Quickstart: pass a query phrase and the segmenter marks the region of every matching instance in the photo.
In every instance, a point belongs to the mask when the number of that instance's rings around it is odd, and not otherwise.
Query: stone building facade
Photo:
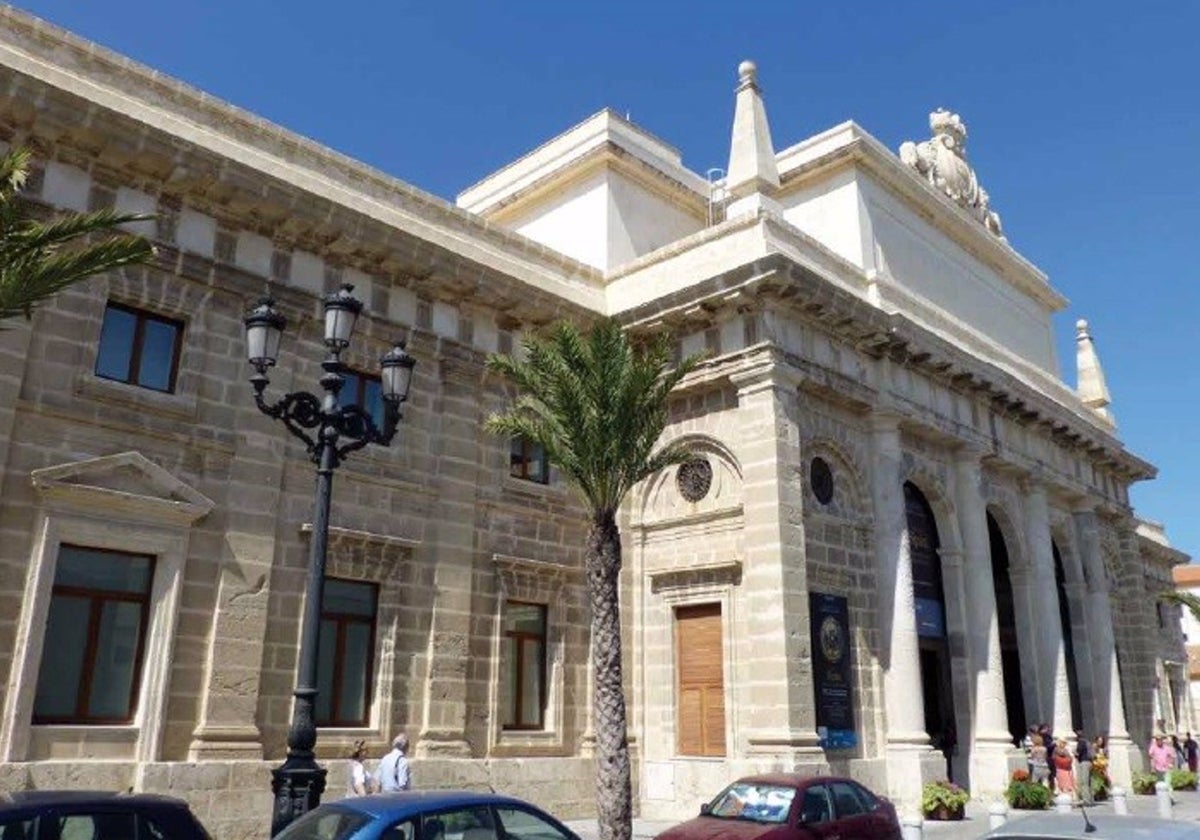
[[[911,803],[923,779],[951,775],[982,796],[999,790],[1015,763],[1014,735],[1037,720],[1110,736],[1115,776],[1126,778],[1161,717],[1158,684],[1184,653],[1155,597],[1183,558],[1131,511],[1127,488],[1156,471],[1121,445],[1091,333],[1079,323],[1076,389],[1061,379],[1050,320],[1066,303],[1002,236],[1000,221],[966,158],[963,121],[944,111],[931,115],[932,139],[891,153],[853,122],[775,152],[754,65],[740,67],[728,173],[714,184],[685,168],[673,147],[605,110],[468,189],[452,205],[15,10],[0,10],[0,136],[33,148],[39,162],[26,197],[45,212],[110,206],[157,215],[136,229],[157,242],[156,263],[83,283],[0,335],[0,679],[0,786],[95,786],[184,794],[220,838],[262,836],[269,808],[267,769],[282,758],[294,684],[313,478],[302,448],[252,404],[240,317],[267,290],[290,319],[272,389],[313,388],[320,373],[320,296],[349,282],[368,305],[348,353],[360,399],[369,401],[372,361],[399,335],[419,363],[397,442],[356,452],[336,475],[328,574],[345,598],[323,625],[333,692],[318,751],[333,760],[363,737],[378,754],[395,731],[411,736],[418,786],[492,786],[526,796],[567,817],[589,813],[592,781],[588,622],[580,570],[585,521],[569,487],[524,444],[485,436],[480,421],[507,397],[482,362],[555,319],[618,315],[634,332],[673,331],[681,353],[708,352],[675,397],[667,437],[691,441],[697,459],[638,488],[623,515],[628,668],[638,804],[644,816],[683,816],[737,773],[765,769],[846,772]]]

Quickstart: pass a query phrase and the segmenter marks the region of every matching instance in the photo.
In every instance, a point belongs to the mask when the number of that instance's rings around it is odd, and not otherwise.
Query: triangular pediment
[[[44,499],[58,506],[93,512],[106,512],[142,520],[189,524],[207,514],[215,503],[137,451],[122,453],[43,468],[31,472],[31,481]]]

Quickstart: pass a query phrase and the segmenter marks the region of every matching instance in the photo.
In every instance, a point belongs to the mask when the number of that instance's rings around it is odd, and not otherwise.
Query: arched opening
[[[1076,729],[1082,726],[1082,713],[1074,651],[1068,596],[1065,588],[1066,578],[1062,558],[1056,542],[1052,541],[1052,550],[1055,569],[1055,579],[1067,677],[1072,725]]]
[[[1015,613],[1013,590],[1009,573],[1009,557],[1006,544],[1001,529],[990,511],[987,515],[992,572],[999,632],[999,639],[1007,713],[1008,728],[1015,743],[1019,743],[1025,732],[1027,723],[1021,679],[1021,671]]]
[[[904,484],[908,541],[912,570],[925,724],[932,745],[946,756],[948,777],[950,758],[957,741],[950,669],[950,656],[946,625],[946,614],[941,564],[938,552],[940,544],[933,511],[921,491],[911,483]]]

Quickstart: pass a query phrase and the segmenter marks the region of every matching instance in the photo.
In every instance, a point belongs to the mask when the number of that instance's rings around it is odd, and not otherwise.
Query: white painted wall
[[[883,275],[906,290],[934,304],[1018,357],[1057,378],[1061,378],[1056,354],[1050,313],[1044,306],[1016,288],[996,272],[958,246],[948,237],[915,215],[884,189],[865,179],[858,181],[869,222],[876,266]]]
[[[785,220],[814,238],[848,261],[865,269],[872,267],[865,261],[871,256],[869,252],[864,253],[864,220],[860,211],[860,194],[855,169],[846,169],[826,179],[784,196],[781,202]]]
[[[650,192],[618,172],[610,171],[608,177],[610,223],[608,234],[608,268],[616,267],[699,231],[705,222],[671,204],[663,198]]]
[[[519,233],[597,269],[605,270],[608,265],[608,186],[606,173],[601,169],[555,194],[546,202],[534,206],[508,222],[506,226]]]

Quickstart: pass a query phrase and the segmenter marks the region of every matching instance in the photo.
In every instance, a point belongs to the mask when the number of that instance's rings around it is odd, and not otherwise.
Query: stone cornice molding
[[[1063,385],[1062,402],[1031,386],[1013,374],[957,346],[900,313],[888,313],[796,263],[786,254],[772,254],[629,310],[620,318],[638,331],[671,322],[671,314],[710,302],[714,309],[735,290],[759,307],[786,307],[826,329],[871,356],[904,365],[986,403],[1024,426],[1033,426],[1064,448],[1084,451],[1089,459],[1104,464],[1128,482],[1152,478],[1158,473],[1154,466],[1132,454],[1081,405],[1067,404],[1074,398]]]
[[[215,503],[139,453],[127,452],[34,470],[30,474],[32,484],[44,501],[54,508],[143,523],[177,527],[189,526],[209,513]]]
[[[743,504],[738,504],[712,510],[647,521],[631,523],[630,527],[632,531],[644,533],[649,540],[656,534],[682,528],[686,528],[698,534],[707,534],[725,530],[732,530],[740,527],[740,521],[744,513]]]
[[[781,355],[766,345],[759,348],[759,352],[748,358],[742,368],[728,373],[729,380],[737,389],[739,399],[765,390],[774,389],[796,392],[804,381],[803,373],[783,359]]]
[[[341,541],[352,543],[378,545],[410,553],[421,545],[422,541],[409,538],[330,525],[328,529],[330,541]],[[310,536],[313,529],[312,523],[302,523],[299,528],[299,532],[305,536]]]
[[[441,199],[336,152],[14,8],[5,6],[0,12],[0,65],[56,89],[82,99],[97,110],[112,112],[216,157],[194,171],[184,168],[177,173],[176,183],[212,187],[218,173],[245,165],[256,177],[285,184],[299,190],[292,207],[320,198],[414,236],[454,250],[459,259],[470,259],[595,311],[603,309],[598,273],[594,269],[515,233],[487,223]],[[289,216],[289,205],[280,206],[280,223]],[[94,130],[95,114],[91,115],[87,129]]]
[[[581,582],[584,578],[584,570],[580,568],[544,561],[501,554],[492,554],[491,563],[507,588],[511,590],[517,575],[530,575],[544,585],[554,588],[570,582]]]
[[[650,582],[650,588],[653,593],[708,584],[735,586],[741,583],[743,566],[741,560],[733,560],[672,569],[648,570],[646,575]]]

